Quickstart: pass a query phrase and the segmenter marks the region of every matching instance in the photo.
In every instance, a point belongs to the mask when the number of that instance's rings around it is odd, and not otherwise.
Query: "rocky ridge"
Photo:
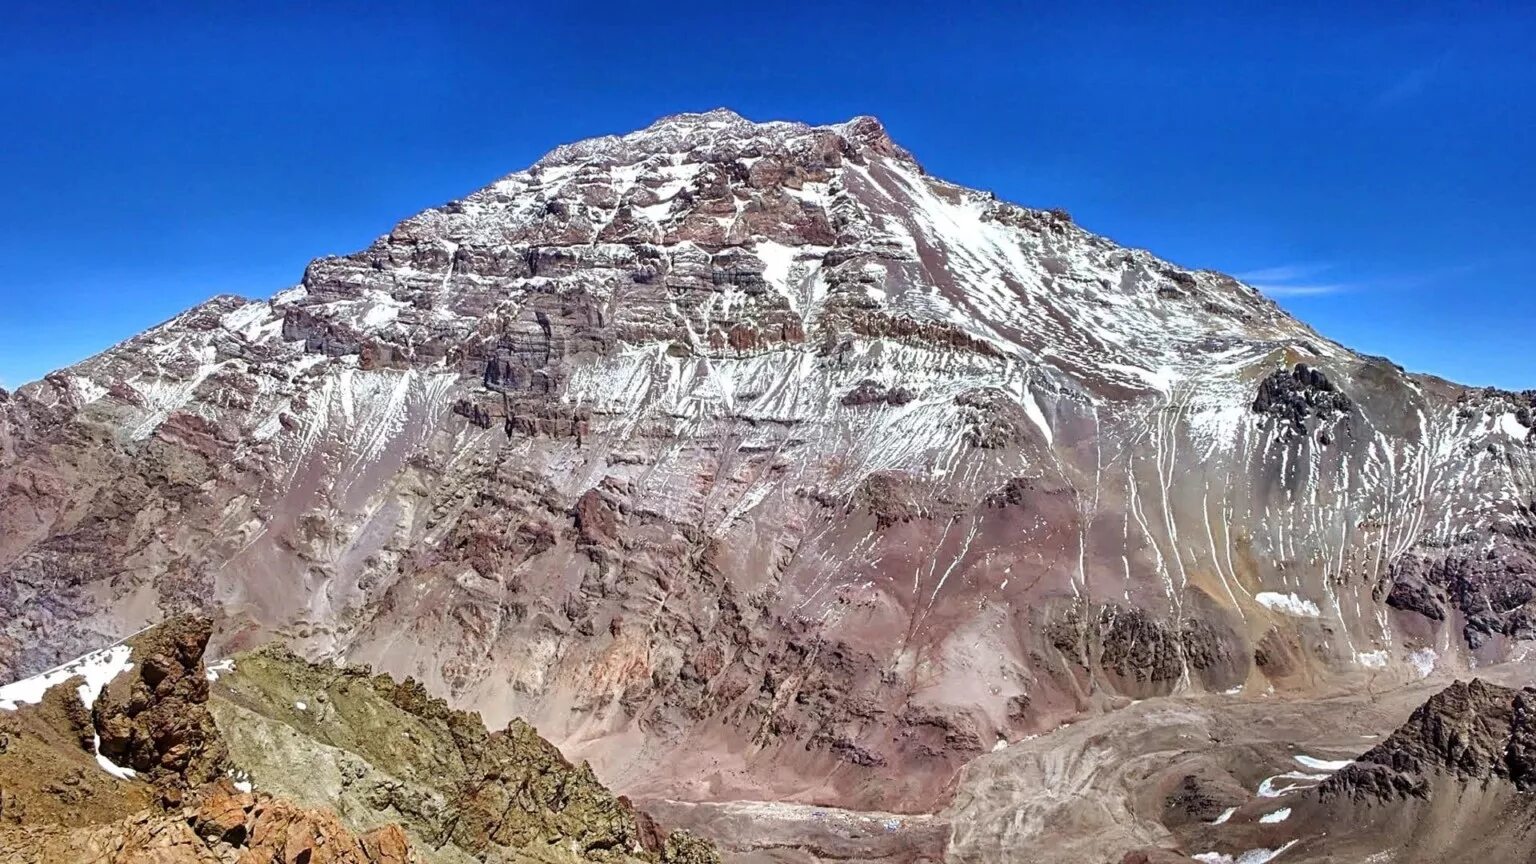
[[[1536,688],[1513,690],[1475,678],[1469,682],[1458,681],[1433,696],[1413,713],[1407,722],[1384,741],[1359,756],[1348,767],[1329,778],[1317,791],[1324,798],[1344,796],[1359,800],[1428,797],[1434,777],[1446,774],[1466,783],[1506,782],[1525,794],[1536,787]]]
[[[503,731],[489,732],[478,716],[449,708],[413,681],[398,682],[360,667],[336,668],[309,664],[278,645],[235,658],[219,676],[212,708],[237,763],[256,786],[309,806],[332,806],[351,824],[401,823],[415,840],[423,861],[594,861],[705,864],[719,860],[712,846],[683,832],[662,832],[648,815],[603,788],[586,764],[573,765],[523,721],[514,718]]]
[[[231,782],[227,752],[207,708],[209,675],[201,662],[212,624],[207,620],[181,616],[121,644],[94,653],[55,673],[0,688],[0,863],[61,864],[92,860],[113,864],[199,864],[237,860],[251,864],[409,864],[416,860],[400,827],[388,824],[366,833],[353,833],[328,811],[303,809]]]
[[[301,702],[270,704],[274,693],[251,685],[258,680],[287,693],[329,673],[276,649],[204,667],[202,655],[211,630],[209,620],[181,616],[134,637],[121,653],[130,659],[97,676],[66,674],[7,686],[0,696],[0,861],[33,864],[52,862],[269,862],[275,864],[406,864],[410,862],[543,862],[588,861],[706,864],[720,860],[713,847],[682,832],[663,833],[649,817],[607,792],[584,766],[573,766],[520,720],[503,733],[489,734],[475,716],[449,710],[415,685],[342,669],[328,675],[360,681],[366,694],[353,701],[344,682],[315,705],[320,725],[282,725],[283,746],[261,741],[280,724],[252,719],[309,708]],[[319,753],[336,752],[335,741],[368,742],[371,754],[397,753],[396,772],[365,796],[349,798],[336,789],[317,794],[293,781],[317,776]],[[382,728],[390,711],[423,721],[415,731]],[[434,774],[454,762],[474,768],[474,775]],[[77,696],[101,688],[87,709]],[[407,744],[381,736],[387,731],[403,732]],[[237,671],[237,662],[265,674]],[[410,758],[418,771],[398,770]]]

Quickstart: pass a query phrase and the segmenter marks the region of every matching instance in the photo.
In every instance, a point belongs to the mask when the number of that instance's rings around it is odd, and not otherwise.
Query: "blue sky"
[[[642,127],[660,115],[726,105],[751,118],[830,122],[873,113],[934,173],[1030,206],[1067,208],[1083,226],[1187,265],[1226,270],[1264,286],[1300,317],[1350,346],[1467,383],[1536,388],[1536,12],[1530,4],[1301,3],[1121,4],[1011,4],[950,14],[934,3],[828,3],[805,4],[309,4],[12,4],[0,35],[0,382],[12,386],[89,355],[218,292],[266,296],[297,281],[310,257],[356,250],[409,214],[469,192],[567,140]]]

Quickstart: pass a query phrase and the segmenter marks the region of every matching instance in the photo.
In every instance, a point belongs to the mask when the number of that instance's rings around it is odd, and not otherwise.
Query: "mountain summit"
[[[313,261],[298,284],[262,302],[220,296],[100,355],[0,398],[0,680],[33,673],[185,609],[216,615],[220,651],[284,636],[308,659],[371,664],[501,724],[517,714],[621,792],[654,800],[776,799],[895,811],[932,810],[950,798],[959,769],[992,749],[1154,695],[1307,696],[1363,681],[1405,683],[1501,659],[1536,632],[1536,539],[1531,395],[1462,388],[1329,342],[1239,280],[1175,265],[1084,231],[1065,212],[1021,207],[932,177],[870,117],[829,126],[752,122],[720,110],[665,118],[643,131],[570,144],[469,196],[409,218],[362,251]]]

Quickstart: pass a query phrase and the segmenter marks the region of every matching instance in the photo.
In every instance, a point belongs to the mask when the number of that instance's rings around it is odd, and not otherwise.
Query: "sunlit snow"
[[[1254,599],[1263,606],[1272,610],[1299,617],[1318,617],[1320,613],[1319,607],[1313,601],[1300,597],[1293,593],[1284,593],[1264,591],[1255,594]]]
[[[85,682],[76,689],[80,700],[88,711],[92,707],[99,692],[119,675],[133,666],[130,660],[132,649],[126,645],[118,645],[87,654],[71,662],[31,677],[0,687],[0,710],[14,711],[22,704],[38,704],[47,690],[76,676],[84,677]],[[136,775],[132,770],[116,765],[100,753],[100,736],[95,734],[93,749],[96,761],[103,770],[120,779],[131,779]]]

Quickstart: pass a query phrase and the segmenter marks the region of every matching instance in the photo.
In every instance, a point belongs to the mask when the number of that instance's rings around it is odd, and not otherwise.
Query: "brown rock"
[[[147,632],[134,643],[134,673],[121,676],[105,689],[94,705],[94,728],[100,736],[100,753],[115,763],[142,773],[148,779],[168,786],[189,786],[211,781],[223,774],[227,755],[206,705],[209,689],[201,656],[211,633],[211,620],[192,616],[178,616]]]
[[[583,540],[592,543],[600,543],[612,540],[616,536],[617,526],[617,517],[613,510],[596,489],[590,489],[577,500],[572,512],[576,526]]]
[[[359,838],[366,859],[373,864],[405,864],[412,859],[409,840],[402,829],[397,825],[391,823],[368,832]]]
[[[84,679],[76,676],[45,691],[39,710],[45,714],[52,712],[62,719],[67,728],[83,750],[94,753],[94,729],[90,712],[81,701],[78,688],[84,684]]]
[[[113,864],[392,864],[410,864],[415,860],[405,833],[393,823],[357,837],[330,811],[305,809],[261,794],[238,793],[226,782],[206,785],[193,793],[194,803],[185,808],[168,810],[148,809],[114,822],[80,826],[43,826],[0,828],[0,864],[77,864],[81,862],[109,862]]]
[[[1469,682],[1457,681],[1424,702],[1398,730],[1323,783],[1318,791],[1323,800],[1340,795],[1357,800],[1427,797],[1437,774],[1469,781],[1506,781],[1527,794],[1536,787],[1536,688],[1514,690],[1476,679]]]

